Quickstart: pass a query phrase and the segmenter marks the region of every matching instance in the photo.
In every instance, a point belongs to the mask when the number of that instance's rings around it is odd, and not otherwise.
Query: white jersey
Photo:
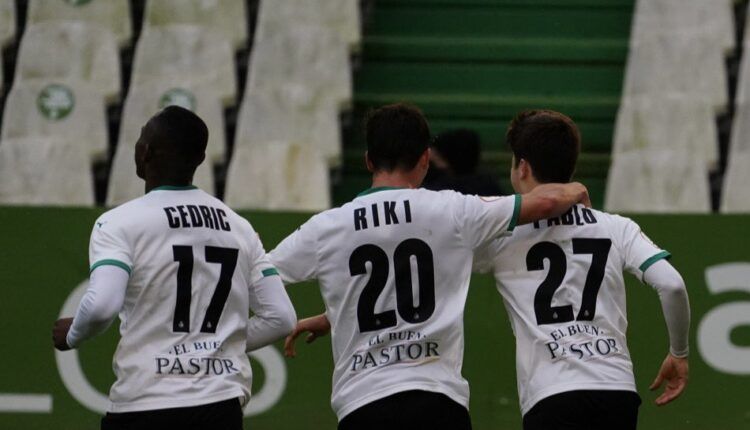
[[[554,394],[575,390],[619,390],[636,391],[631,361],[626,340],[626,297],[623,271],[627,270],[642,280],[643,272],[656,261],[669,256],[643,234],[637,224],[627,218],[598,211],[578,205],[560,217],[518,227],[511,237],[495,241],[486,249],[478,253],[475,268],[479,271],[492,271],[508,312],[516,339],[517,381],[522,414],[526,413],[539,401]]]
[[[102,265],[119,266],[130,274],[124,305],[120,315],[120,340],[112,363],[117,379],[110,391],[111,412],[123,412],[192,406],[236,398],[246,403],[250,396],[251,368],[245,352],[249,302],[249,287],[264,276],[277,273],[268,262],[261,242],[250,224],[217,199],[194,187],[159,187],[144,196],[104,213],[96,222],[91,236],[90,251],[91,271]]]
[[[520,212],[520,196],[485,198],[466,196],[450,191],[435,192],[422,189],[396,189],[383,187],[368,190],[349,203],[314,216],[269,253],[269,258],[287,283],[318,279],[331,327],[334,368],[332,391],[332,406],[339,419],[370,402],[402,391],[419,390],[442,393],[468,408],[469,392],[468,384],[461,374],[463,355],[463,315],[475,248],[513,229]]]

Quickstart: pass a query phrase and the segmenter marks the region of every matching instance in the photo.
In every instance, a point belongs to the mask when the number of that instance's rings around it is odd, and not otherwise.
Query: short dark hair
[[[205,123],[198,115],[187,109],[177,106],[168,106],[156,114],[152,119],[157,137],[155,142],[158,148],[169,153],[170,157],[189,166],[197,167],[203,159],[207,145],[209,132]]]
[[[365,120],[366,140],[369,160],[376,170],[392,171],[397,169],[412,170],[417,164],[420,157],[429,148],[430,138],[430,132],[428,124],[421,110],[414,106],[402,103],[398,103],[384,106],[369,112]]]
[[[456,175],[467,175],[475,173],[479,164],[481,153],[481,139],[478,133],[474,130],[462,128],[444,131],[436,136],[433,142],[433,150],[437,150],[443,157]]]
[[[549,110],[530,110],[519,113],[511,122],[506,135],[506,140],[515,158],[515,167],[523,159],[530,163],[535,179],[542,183],[566,183],[570,181],[574,173],[580,149],[580,133],[575,123],[568,117],[561,113]]]

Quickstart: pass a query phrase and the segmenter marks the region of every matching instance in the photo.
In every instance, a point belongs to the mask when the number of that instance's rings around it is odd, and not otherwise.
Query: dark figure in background
[[[496,179],[490,175],[477,172],[481,153],[480,137],[475,131],[467,129],[456,129],[443,132],[435,137],[432,147],[430,168],[423,184],[424,188],[437,191],[447,189],[454,190],[467,195],[476,195],[491,196],[504,194]]]

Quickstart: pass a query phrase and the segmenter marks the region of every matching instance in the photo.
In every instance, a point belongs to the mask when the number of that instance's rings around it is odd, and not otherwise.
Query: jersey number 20
[[[414,238],[401,242],[395,249],[393,259],[395,271],[395,285],[397,300],[397,310],[402,319],[410,323],[419,323],[429,319],[435,308],[434,269],[433,254],[428,244],[421,240]],[[386,285],[390,267],[389,257],[383,249],[373,244],[364,244],[355,249],[349,260],[350,275],[355,276],[367,274],[366,262],[371,262],[371,275],[360,296],[357,308],[358,323],[361,333],[397,326],[396,311],[390,310],[375,314],[375,304]],[[415,257],[418,276],[419,305],[415,307],[413,301],[411,257]]]
[[[534,300],[534,308],[538,325],[569,322],[573,320],[573,305],[553,306],[551,304],[555,292],[561,285],[564,280],[567,269],[567,261],[565,253],[561,247],[551,242],[540,242],[533,246],[529,251],[526,258],[527,270],[531,271],[544,270],[544,259],[549,260],[549,271],[546,278],[540,285],[536,292]],[[604,277],[606,264],[611,244],[611,239],[592,239],[576,238],[572,240],[573,254],[592,254],[592,261],[584,285],[581,307],[575,319],[579,321],[593,321],[596,309],[597,296]]]
[[[205,251],[206,262],[219,264],[221,265],[218,283],[209,304],[200,331],[204,333],[214,333],[232,286],[232,278],[236,267],[238,256],[238,249],[206,246]],[[173,321],[173,332],[190,332],[190,306],[192,291],[192,276],[194,260],[192,246],[174,245],[173,249],[174,261],[179,263],[177,278],[177,292],[175,310]]]

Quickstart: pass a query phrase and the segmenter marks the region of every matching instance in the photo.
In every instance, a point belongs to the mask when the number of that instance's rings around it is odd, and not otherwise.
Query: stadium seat
[[[302,25],[320,26],[336,32],[344,43],[352,50],[358,50],[361,42],[361,26],[358,0],[264,0],[260,2],[257,20],[258,24],[258,31],[263,32],[265,26],[269,24],[278,26]]]
[[[352,100],[352,80],[349,55],[337,34],[321,27],[299,24],[291,26],[286,23],[267,23],[256,32],[253,50],[250,57],[248,71],[248,92],[270,87],[282,87],[291,83],[303,85],[312,90],[319,91],[341,106],[347,106]]]
[[[20,81],[39,79],[62,79],[68,81],[78,80],[88,83],[102,92],[110,102],[119,99],[121,83],[119,49],[112,33],[101,28],[78,22],[47,22],[31,25],[27,28],[21,41],[16,71],[16,75]]]
[[[15,0],[0,0],[0,49],[10,44],[14,40],[16,31],[16,21]]]
[[[655,35],[681,34],[686,33],[703,38],[710,41],[710,45],[727,54],[735,48],[735,30],[733,8],[734,0],[639,0],[636,4],[632,28],[631,41],[639,41],[643,38],[649,39]]]
[[[148,0],[146,5],[144,22],[145,26],[154,27],[176,24],[196,24],[219,32],[232,41],[235,49],[240,49],[246,44],[248,35],[246,5],[245,0]]]
[[[237,83],[234,64],[234,53],[230,41],[223,36],[196,25],[170,25],[170,26],[146,28],[139,40],[135,54],[132,81],[136,85],[146,84],[150,81],[174,80],[187,83],[192,87],[207,87],[217,92],[225,105],[233,105],[236,100]]]
[[[750,151],[730,154],[724,179],[724,183],[722,193],[722,200],[720,209],[722,213],[750,213],[750,181]]]
[[[4,138],[0,144],[0,204],[31,205],[92,206],[94,202],[93,183],[87,150],[77,143],[58,137],[35,137]]]
[[[664,97],[656,99],[649,97],[624,97],[620,106],[615,128],[613,150],[614,154],[626,153],[636,150],[665,150],[684,151],[704,158],[706,169],[715,166],[718,161],[718,134],[714,112],[711,107],[682,97]]]
[[[313,147],[282,142],[270,142],[264,145],[247,145],[236,148],[229,168],[225,192],[225,202],[231,207],[235,209],[287,210],[296,211],[318,211],[330,208],[331,203],[329,173],[324,157]]]
[[[224,158],[225,141],[222,105],[218,95],[207,90],[178,87],[172,87],[167,83],[153,83],[149,85],[131,88],[124,106],[117,148],[113,159],[106,201],[108,206],[115,206],[135,198],[143,194],[144,186],[143,180],[135,175],[134,148],[144,124],[161,109],[170,105],[178,105],[194,111],[205,121],[209,129],[209,139],[205,161],[198,169],[194,179],[195,185],[209,193],[214,195],[213,162],[222,162]]]
[[[32,24],[51,21],[77,21],[99,26],[109,30],[114,34],[120,46],[129,45],[132,35],[132,25],[130,13],[130,0],[29,0],[27,23]]]
[[[708,176],[704,158],[685,151],[659,150],[636,150],[615,155],[610,170],[606,188],[605,203],[605,210],[613,212],[636,213],[709,213],[711,209]]]
[[[338,111],[335,105],[320,95],[320,91],[314,91],[299,85],[290,84],[283,87],[263,89],[246,94],[240,111],[235,142],[235,148],[243,146],[255,146],[277,141],[293,142],[302,145],[308,145],[319,150],[331,165],[339,165],[341,160],[341,140]]]
[[[665,34],[631,42],[631,46],[625,74],[623,94],[627,96],[647,96],[658,99],[668,95],[679,95],[693,99],[695,103],[708,103],[718,112],[724,112],[728,106],[728,92],[727,75],[723,53],[704,38],[685,33],[678,36]]]
[[[91,158],[106,158],[108,146],[108,137],[104,97],[95,89],[83,83],[43,81],[38,80],[31,82],[16,82],[8,95],[2,121],[2,140],[29,137],[50,137],[63,138],[84,148]]]

